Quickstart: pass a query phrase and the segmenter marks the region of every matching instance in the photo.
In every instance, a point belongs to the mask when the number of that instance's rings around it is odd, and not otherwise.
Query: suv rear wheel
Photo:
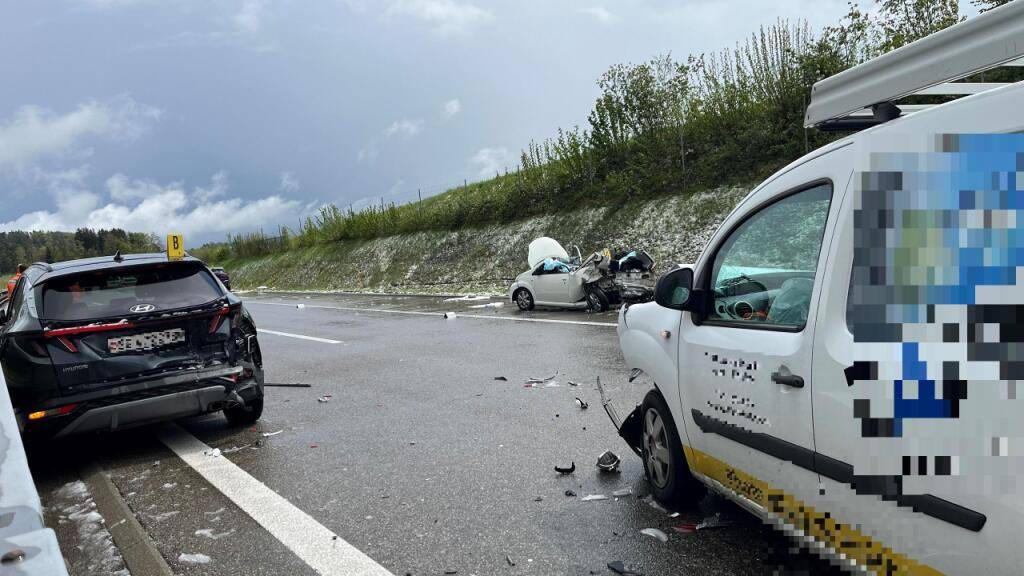
[[[243,405],[237,405],[223,409],[226,418],[231,425],[240,426],[251,424],[255,422],[261,417],[264,403],[263,398],[257,398],[249,401]]]
[[[670,412],[660,392],[653,390],[646,395],[642,405],[642,458],[646,475],[654,497],[665,503],[687,506],[695,504],[703,498],[706,492],[705,487],[691,475],[682,447],[682,444]]]

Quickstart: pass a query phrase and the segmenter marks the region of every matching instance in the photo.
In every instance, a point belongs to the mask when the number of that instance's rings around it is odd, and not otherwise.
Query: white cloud
[[[378,141],[373,141],[359,150],[357,157],[358,162],[362,163],[362,162],[375,159],[379,156],[380,152]]]
[[[73,151],[87,136],[101,136],[117,141],[132,141],[141,136],[162,115],[160,109],[137,102],[129,96],[123,95],[103,103],[92,101],[81,104],[74,110],[62,115],[37,106],[24,106],[18,109],[8,121],[0,123],[0,171],[24,169],[39,159],[61,155]]]
[[[382,141],[391,139],[396,137],[405,140],[410,140],[420,133],[424,122],[422,118],[414,119],[404,118],[393,122],[382,131],[379,137],[375,138],[358,151],[357,158],[359,163],[375,159],[380,155]]]
[[[470,163],[477,167],[478,171],[478,177],[483,178],[489,178],[494,176],[498,172],[508,167],[513,162],[513,158],[506,147],[500,147],[494,148],[486,147],[477,151],[470,159]]]
[[[281,172],[279,190],[287,194],[292,194],[296,193],[300,190],[301,186],[299,181],[291,171]]]
[[[250,33],[258,33],[262,28],[262,20],[264,4],[262,0],[245,0],[237,13],[233,16],[233,21],[237,29],[243,32]]]
[[[306,210],[299,202],[275,195],[253,200],[238,198],[214,199],[227,193],[228,186],[226,172],[213,174],[209,186],[196,186],[190,194],[181,182],[162,185],[149,180],[133,180],[122,174],[116,174],[107,180],[106,185],[110,200],[104,203],[101,195],[83,188],[83,171],[79,173],[60,173],[51,178],[48,188],[55,201],[55,209],[31,212],[9,221],[0,223],[0,230],[73,230],[79,227],[102,228],[116,227],[132,231],[152,232],[160,235],[173,232],[201,238],[223,233],[274,225],[297,218]]]
[[[421,119],[412,120],[403,118],[403,119],[395,121],[391,124],[383,131],[383,135],[388,138],[397,136],[407,140],[413,138],[421,131],[423,120]]]
[[[449,120],[461,112],[462,108],[460,100],[456,98],[448,101],[444,103],[441,113],[441,119],[445,121]]]
[[[455,0],[393,0],[385,12],[386,17],[399,16],[405,16],[414,18],[430,26],[434,32],[444,35],[460,33],[468,31],[472,27],[489,21],[494,17],[490,12],[475,5],[470,2],[459,2]]]
[[[593,17],[604,24],[609,24],[616,20],[617,16],[601,5],[596,5],[598,6],[589,7],[580,11]]]
[[[163,192],[164,187],[154,182],[146,180],[131,180],[123,174],[119,173],[107,178],[106,185],[109,196],[114,200],[124,202],[153,196]]]

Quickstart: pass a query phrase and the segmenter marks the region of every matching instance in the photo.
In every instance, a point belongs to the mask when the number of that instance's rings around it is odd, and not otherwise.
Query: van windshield
[[[211,302],[223,296],[218,284],[206,270],[197,266],[160,264],[147,267],[97,271],[59,277],[46,282],[43,287],[41,318],[48,320],[66,321],[122,317],[131,314],[167,310],[200,305]]]

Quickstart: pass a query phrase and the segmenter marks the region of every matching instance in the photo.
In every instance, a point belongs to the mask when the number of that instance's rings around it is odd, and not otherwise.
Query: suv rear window
[[[174,309],[205,304],[224,296],[218,284],[203,267],[161,264],[149,267],[95,271],[55,278],[46,282],[43,287],[41,316],[47,320],[80,320],[119,317],[140,312]],[[145,309],[132,311],[132,307],[140,305]]]

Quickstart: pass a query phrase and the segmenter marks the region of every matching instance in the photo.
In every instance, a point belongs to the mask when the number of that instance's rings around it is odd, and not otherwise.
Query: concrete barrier
[[[27,459],[3,374],[0,369],[0,574],[34,576],[67,576],[66,566],[58,545],[55,533],[44,526],[41,502],[29,469]]]

